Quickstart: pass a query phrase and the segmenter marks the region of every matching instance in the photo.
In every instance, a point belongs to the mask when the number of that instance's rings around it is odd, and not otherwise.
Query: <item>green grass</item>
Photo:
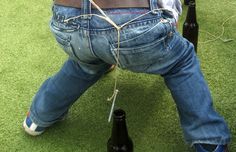
[[[45,1],[41,0],[35,1],[10,0],[1,2],[0,11],[0,105],[0,151],[20,151],[24,152],[35,151],[49,152],[53,151],[102,152],[106,152],[106,143],[111,131],[111,125],[107,121],[111,103],[107,102],[106,98],[112,94],[114,72],[105,76],[95,85],[89,89],[71,109],[68,119],[55,125],[41,136],[36,138],[30,137],[23,132],[21,125],[33,97],[42,82],[48,77],[54,74],[61,66],[67,57],[57,45],[48,28],[48,24],[51,13],[50,11],[51,1]],[[130,135],[134,142],[135,152],[187,152],[192,150],[189,146],[185,144],[182,134],[175,105],[161,77],[152,75],[141,74],[137,74],[125,71],[120,71],[118,87],[120,91],[117,102],[117,106],[123,108],[127,114],[127,122]],[[236,17],[225,23],[225,32],[222,38],[233,38],[234,42],[224,43],[219,40],[205,44],[199,43],[198,50],[198,54],[204,74],[209,84],[217,111],[224,116],[231,130],[233,138],[230,147],[232,152],[236,151],[236,119],[235,115],[236,109],[236,92],[234,87],[236,86]],[[215,35],[220,35],[222,30],[221,24],[229,17],[236,14],[236,3],[232,0],[223,0],[219,1],[211,0],[197,0],[198,19],[200,30],[207,31]],[[211,36],[201,32],[198,41],[203,42],[212,38]],[[182,25],[186,12],[186,8],[184,5],[184,13],[180,21],[179,28],[181,32]]]

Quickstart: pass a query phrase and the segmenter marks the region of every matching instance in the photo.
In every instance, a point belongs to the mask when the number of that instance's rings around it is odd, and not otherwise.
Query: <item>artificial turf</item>
[[[22,122],[31,103],[31,100],[41,84],[46,78],[53,75],[61,66],[67,57],[56,43],[48,28],[48,24],[51,14],[50,9],[51,5],[51,1],[37,0],[39,1],[10,0],[1,2],[0,9],[0,105],[0,151],[20,151],[25,152],[34,151],[53,152],[51,151],[106,152],[106,144],[111,132],[111,123],[107,122],[109,112],[111,103],[106,101],[106,98],[112,94],[113,84],[114,72],[109,73],[103,77],[80,98],[80,101],[75,103],[72,107],[66,120],[55,125],[48,129],[42,136],[36,137],[31,137],[24,133],[22,129]],[[118,87],[120,91],[117,101],[117,106],[125,110],[127,114],[127,122],[130,136],[133,139],[135,152],[183,152],[194,151],[189,146],[185,144],[180,126],[176,108],[173,100],[161,77],[152,75],[142,74],[137,74],[126,71],[119,71],[119,76]],[[236,140],[234,136],[236,135],[236,93],[235,89],[236,83],[236,4],[234,0],[223,0],[219,1],[211,0],[197,0],[197,14],[200,31],[198,50],[198,55],[201,62],[202,70],[209,85],[214,101],[214,105],[218,112],[224,117],[228,124],[232,134],[232,141],[229,147],[232,152],[236,152]],[[205,43],[215,38],[205,32],[206,31],[217,36],[222,34],[222,24],[228,17],[232,17],[224,25],[224,32],[222,38],[230,38],[235,40],[225,43],[219,39]],[[183,15],[180,19],[179,27],[180,33],[186,13],[187,6],[184,6],[184,10]]]

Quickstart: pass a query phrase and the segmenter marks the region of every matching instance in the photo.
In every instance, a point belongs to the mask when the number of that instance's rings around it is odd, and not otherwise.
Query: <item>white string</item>
[[[99,11],[103,16],[104,14],[104,16],[109,23],[111,24],[118,30],[121,28],[113,22],[104,12],[93,0],[89,0]]]
[[[226,39],[220,38],[224,35],[225,29],[224,24],[230,20],[231,19],[235,17],[236,17],[236,15],[234,15],[228,18],[221,24],[222,30],[221,34],[218,36],[216,36],[207,31],[203,30],[200,30],[200,32],[207,33],[207,34],[212,36],[213,37],[215,38],[207,41],[201,42],[198,43],[204,44],[209,43],[215,41],[219,39],[225,43],[228,42],[235,40],[233,39]]]
[[[119,64],[120,40],[120,33],[121,29],[130,23],[152,12],[159,11],[166,11],[171,12],[171,10],[163,8],[160,8],[154,9],[143,14],[138,16],[135,18],[119,26],[107,16],[104,12],[93,0],[89,0],[93,6],[94,5],[97,8],[102,15],[94,14],[86,14],[80,15],[66,19],[64,22],[67,23],[71,20],[74,20],[82,17],[86,17],[95,16],[100,18],[106,21],[112,25],[117,31],[117,46],[115,60],[116,60],[115,73],[115,79],[114,88],[112,96],[107,99],[109,101],[113,100],[109,116],[108,122],[110,122],[113,111],[115,105],[115,101],[118,93],[119,91],[117,88],[117,84],[118,78],[117,69],[116,67],[121,64]],[[167,20],[163,20],[160,22],[167,22]],[[158,24],[153,27],[153,28],[159,24],[158,22]]]
[[[108,117],[108,122],[112,121],[111,120],[112,114],[114,110],[115,103],[117,94],[118,94],[118,90],[115,90],[115,92],[112,104],[110,111],[109,118]]]
[[[136,20],[152,12],[159,11],[166,11],[171,12],[171,10],[164,8],[158,8],[151,11],[149,11],[119,26],[107,16],[104,12],[93,0],[89,0],[91,4],[95,6],[99,11],[102,15],[94,14],[85,14],[69,18],[63,21],[67,23],[71,20],[73,20],[81,17],[85,17],[96,16],[106,21],[112,25],[113,26],[114,26],[117,31],[117,46],[115,60],[116,60],[116,64],[115,68],[119,65],[119,60],[120,42],[120,32],[123,27]],[[107,99],[109,101],[113,100],[109,116],[108,121],[109,122],[110,122],[113,111],[115,104],[116,98],[119,91],[117,88],[118,75],[117,74],[117,68],[116,68],[115,69],[115,79],[114,88],[112,96]],[[234,15],[225,20],[222,24],[222,33],[218,36],[216,36],[206,31],[202,30],[200,31],[203,32],[204,32],[216,38],[214,39],[203,42],[198,42],[201,43],[208,43],[214,41],[218,40],[216,39],[220,39],[224,42],[234,41],[232,40],[234,39],[227,39],[225,40],[221,38],[223,35],[225,30],[224,29],[224,24],[234,17],[236,16],[236,15]],[[156,25],[157,26],[159,23]]]

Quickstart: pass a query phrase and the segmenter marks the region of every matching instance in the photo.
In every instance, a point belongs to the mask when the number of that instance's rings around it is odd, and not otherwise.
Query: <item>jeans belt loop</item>
[[[81,16],[82,15],[84,16],[80,17],[85,20],[91,19],[91,15],[87,15],[87,14],[91,14],[91,4],[89,0],[83,0],[81,11],[82,10]]]
[[[158,9],[157,1],[159,0],[149,0],[151,12],[154,14],[158,14],[158,11],[155,9]]]

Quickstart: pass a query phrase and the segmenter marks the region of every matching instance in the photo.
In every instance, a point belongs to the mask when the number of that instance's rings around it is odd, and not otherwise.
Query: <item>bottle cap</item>
[[[125,119],[125,111],[121,109],[118,109],[114,111],[113,114],[114,119]]]

